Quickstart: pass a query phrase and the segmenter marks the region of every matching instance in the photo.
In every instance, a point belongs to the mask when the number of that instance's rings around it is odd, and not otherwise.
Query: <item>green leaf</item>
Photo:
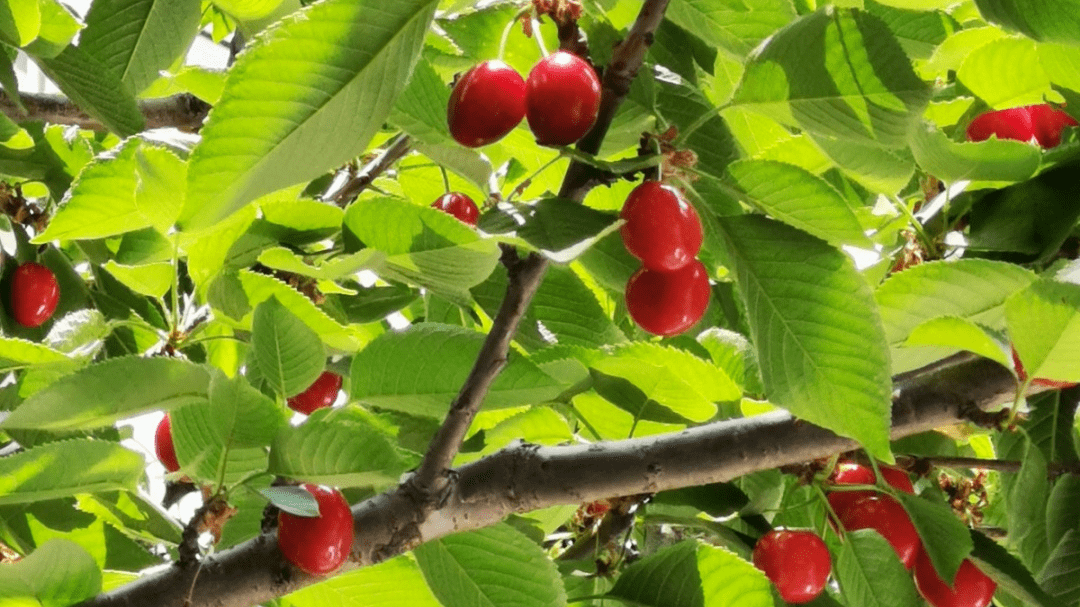
[[[963,84],[992,108],[999,109],[1042,103],[1045,94],[1050,92],[1051,86],[1050,79],[1041,66],[1036,45],[1032,40],[1018,37],[1010,37],[995,40],[971,50],[957,73],[957,77]]]
[[[0,40],[9,45],[16,47],[23,47],[36,38],[41,27],[41,15],[39,5],[37,1],[21,2],[14,2],[8,1],[0,4]]]
[[[83,26],[67,8],[56,0],[38,0],[37,4],[41,14],[41,26],[36,39],[30,42],[24,49],[30,56],[40,58],[50,58],[55,57],[67,48]],[[23,4],[31,4],[34,0],[29,0]]]
[[[271,15],[283,2],[283,0],[214,0],[213,4],[220,8],[233,17],[241,21],[251,21],[265,18]]]
[[[979,569],[989,576],[1002,588],[1012,595],[1023,600],[1028,604],[1040,607],[1053,607],[1057,604],[1039,585],[1022,563],[1005,548],[978,531],[972,530],[971,535],[975,546],[970,558],[978,565]]]
[[[80,545],[67,539],[53,538],[42,544],[26,558],[13,563],[7,563],[0,570],[0,589],[14,585],[23,588],[25,593],[10,595],[1,590],[5,605],[8,600],[14,600],[13,607],[19,607],[39,604],[43,607],[66,607],[97,595],[102,589],[102,572],[92,556]],[[30,603],[20,602],[21,597],[34,601]]]
[[[1068,473],[1058,478],[1051,490],[1046,506],[1047,533],[1048,545],[1055,546],[1060,542],[1069,531],[1080,531],[1080,477]]]
[[[920,10],[912,4],[918,4],[920,0],[894,0],[881,3],[868,0],[865,3],[867,11],[881,18],[887,25],[910,56],[915,59],[929,59],[936,47],[957,31],[961,27],[952,16],[942,11],[926,11]],[[940,4],[944,3],[940,0],[928,0]],[[944,8],[944,6],[935,6],[934,8]]]
[[[325,367],[326,352],[317,334],[286,308],[274,296],[256,306],[253,317],[251,344],[254,357],[259,373],[280,396],[290,397],[304,391],[316,380]]]
[[[158,72],[169,67],[186,52],[199,28],[201,9],[199,0],[108,0],[93,3],[86,17],[87,26],[80,35],[80,48],[101,60],[111,76],[121,81],[130,92],[138,94],[158,77]]]
[[[1012,487],[1006,498],[1009,526],[1010,543],[1016,547],[1022,560],[1031,571],[1040,571],[1049,557],[1050,547],[1047,542],[1046,509],[1050,488],[1047,479],[1047,463],[1041,451],[1033,445],[1028,444],[1020,471],[1016,476]]]
[[[335,576],[281,598],[283,607],[323,607],[330,605],[345,607],[386,607],[399,606],[420,607],[443,607],[430,590],[419,567],[411,555],[402,555],[378,564]]]
[[[232,378],[218,372],[211,382],[209,401],[177,408],[169,413],[177,458],[184,472],[197,480],[216,482],[222,477],[227,485],[237,481],[253,471],[266,468],[266,447],[287,423],[285,410],[250,385],[242,377]]]
[[[969,351],[998,362],[1007,367],[1013,364],[1001,346],[987,330],[972,321],[954,316],[943,316],[927,320],[913,329],[904,343],[904,347],[937,346]]]
[[[935,568],[943,580],[953,580],[962,562],[972,551],[973,545],[969,530],[953,513],[951,509],[939,502],[934,502],[901,491],[897,495],[922,540],[923,546]]]
[[[143,475],[145,463],[142,456],[115,443],[87,438],[48,443],[0,459],[0,504],[30,503],[78,494],[118,489],[133,490]]]
[[[92,54],[76,46],[69,46],[53,58],[36,57],[39,67],[54,81],[64,94],[90,115],[101,122],[106,128],[123,137],[133,135],[145,129],[145,122],[134,96],[119,79],[111,74],[105,64]]]
[[[175,154],[163,148],[150,146],[137,139],[130,139],[116,152],[100,157],[83,169],[72,186],[67,200],[51,220],[47,229],[36,237],[33,242],[42,243],[57,240],[101,238],[152,227],[165,234],[172,225],[183,199],[182,192],[177,193],[177,184],[184,182],[185,165]]]
[[[860,607],[918,607],[923,604],[910,575],[887,540],[874,530],[864,529],[846,534],[848,541],[841,546],[835,568],[835,573],[847,602]]]
[[[951,140],[940,130],[928,123],[913,130],[911,140],[913,154],[922,169],[947,183],[964,180],[999,182],[1019,182],[1030,178],[1038,168],[1041,160],[1041,153],[1037,148],[1027,143],[1009,140],[993,139],[976,143],[958,143]]]
[[[518,236],[534,247],[549,253],[549,257],[560,263],[568,262],[581,253],[583,243],[588,243],[606,234],[618,220],[617,215],[592,209],[572,200],[557,198],[546,198],[525,208],[523,214],[500,209],[484,214],[480,228],[486,230],[485,224],[492,223],[490,215],[505,213],[513,218],[510,222]]]
[[[1033,283],[1025,289],[1011,296],[1006,302],[1005,310],[1010,339],[1029,377],[1035,377],[1068,382],[1080,382],[1080,285],[1044,279]]]
[[[1075,0],[1047,0],[1034,4],[1021,0],[976,0],[975,4],[986,20],[1020,32],[1036,40],[1061,42],[1075,44],[1080,42],[1080,3]]]
[[[741,85],[735,95],[734,104],[749,106],[786,124],[797,125],[812,132],[845,140],[894,148],[905,146],[907,135],[928,101],[928,88],[913,72],[909,59],[884,23],[871,14],[852,10],[837,9],[817,12],[802,17],[777,32],[750,59]]]
[[[1004,329],[1004,303],[1009,296],[1031,283],[1035,278],[1033,273],[1013,264],[975,259],[963,259],[953,262],[936,261],[920,264],[892,275],[879,286],[875,293],[888,341],[892,348],[893,374],[919,367],[950,354],[952,350],[924,348],[909,349],[901,347],[915,328],[930,319],[946,316],[953,316],[996,330]]]
[[[1080,577],[1076,574],[1080,566],[1080,530],[1070,530],[1054,548],[1039,576],[1039,583],[1054,599],[1057,605],[1075,605],[1080,603]]]
[[[522,607],[561,607],[566,605],[566,594],[557,569],[542,549],[520,532],[507,524],[502,523],[480,530],[457,534],[421,545],[413,552],[432,592],[445,607],[493,607],[510,604]]]
[[[11,337],[0,337],[0,372],[5,372],[30,366],[70,362],[70,358],[63,353],[38,343]]]
[[[306,263],[302,257],[286,247],[274,247],[259,253],[258,262],[271,268],[322,280],[336,280],[353,275],[361,270],[379,268],[386,258],[382,253],[374,249],[365,249],[356,253],[339,256],[313,266]]]
[[[850,258],[822,241],[781,223],[757,215],[720,219],[729,261],[744,302],[768,399],[806,420],[861,442],[876,458],[892,461],[888,445],[891,405],[888,349],[884,331],[868,286],[855,269]]]
[[[728,170],[737,183],[755,203],[771,216],[838,246],[846,244],[871,248],[871,244],[857,218],[842,196],[829,183],[801,168],[781,162],[762,160],[741,160],[729,165]]]
[[[437,4],[436,0],[404,0],[388,5],[377,0],[332,0],[309,6],[271,27],[251,45],[232,67],[220,102],[214,107],[202,132],[202,139],[192,153],[189,180],[189,198],[180,222],[188,230],[208,227],[258,196],[313,178],[360,155],[385,120],[411,72]]]
[[[210,378],[205,368],[178,358],[148,358],[123,357],[106,360],[59,379],[32,395],[0,425],[5,428],[63,431],[90,430],[110,425],[121,419],[153,410],[170,409],[183,404],[205,401],[208,397]]]
[[[1057,253],[1080,217],[1080,197],[1076,196],[1077,190],[1075,175],[1080,164],[1071,162],[1042,173],[1030,180],[990,193],[979,200],[970,213],[969,247],[977,251],[992,251],[1015,252],[1043,259]]]
[[[458,327],[424,322],[400,332],[386,333],[377,338],[354,357],[351,372],[351,398],[367,404],[422,416],[443,418],[470,371],[484,340],[484,335]],[[493,383],[484,402],[485,409],[503,408],[543,402],[559,394],[565,386],[543,372],[531,361],[511,351],[506,366]]]
[[[751,3],[733,0],[684,0],[670,4],[665,14],[667,19],[699,37],[708,44],[726,52],[737,58],[742,59],[763,40],[797,17],[790,2],[782,0],[757,0]]]
[[[258,492],[268,498],[271,503],[287,513],[302,517],[313,518],[319,516],[320,510],[318,502],[312,494],[305,489],[297,486],[270,486]]]
[[[348,408],[324,412],[317,411],[298,427],[286,427],[274,440],[270,453],[269,471],[275,475],[338,487],[373,486],[379,489],[394,484],[413,462],[406,462],[395,449],[393,438],[359,411]]]
[[[390,122],[418,141],[430,144],[449,144],[454,143],[448,131],[446,109],[449,102],[450,89],[440,77],[429,61],[421,60],[416,66],[408,84],[399,96],[388,118]]]
[[[175,273],[172,263],[164,262],[133,266],[121,265],[109,259],[103,267],[120,282],[136,293],[156,298],[162,298],[173,285]]]

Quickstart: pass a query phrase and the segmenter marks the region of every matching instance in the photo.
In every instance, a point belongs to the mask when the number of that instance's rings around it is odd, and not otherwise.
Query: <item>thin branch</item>
[[[394,138],[383,152],[365,166],[353,177],[348,180],[335,192],[329,192],[323,196],[323,200],[332,200],[341,207],[346,206],[362,192],[367,188],[383,173],[412,150],[412,139],[407,135],[401,134]]]
[[[22,111],[6,93],[0,92],[0,111],[15,122],[38,120],[53,124],[72,125],[89,130],[102,131],[107,130],[101,123],[84,112],[68,99],[60,95],[21,93],[20,98],[27,111]],[[170,97],[140,101],[139,106],[146,122],[146,129],[173,127],[183,131],[194,132],[200,128],[210,108],[209,104],[190,94],[183,94]]]
[[[927,457],[910,456],[897,458],[906,468],[920,469],[926,467],[960,468],[1015,473],[1019,472],[1022,466],[1023,461],[973,458],[969,457],[951,457],[937,456]],[[1049,462],[1047,466],[1048,474],[1055,476],[1063,474],[1080,474],[1080,462]]]
[[[492,525],[514,512],[526,512],[552,506],[578,504],[611,497],[649,493],[730,480],[749,473],[817,459],[856,448],[856,442],[782,413],[775,413],[717,422],[675,433],[585,445],[546,447],[525,444],[512,446],[456,470],[457,480],[441,506],[420,519],[415,493],[403,486],[353,506],[356,530],[351,557],[341,572],[368,566],[450,534]],[[191,607],[252,606],[323,580],[291,569],[284,560],[271,533],[204,559],[197,583],[193,586],[194,568],[168,566],[123,587],[84,602],[80,607],[180,607],[193,587]],[[991,410],[1013,401],[1016,381],[1008,369],[982,358],[944,366],[895,382],[892,437],[896,439],[963,421],[968,407]]]

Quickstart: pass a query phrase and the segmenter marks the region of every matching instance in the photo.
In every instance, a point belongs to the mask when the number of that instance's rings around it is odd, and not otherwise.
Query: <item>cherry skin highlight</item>
[[[155,452],[158,459],[169,473],[178,471],[180,468],[176,454],[173,439],[171,433],[171,421],[167,413],[160,421],[156,429],[155,436]]]
[[[477,225],[479,214],[479,209],[475,202],[465,194],[457,192],[450,192],[443,195],[434,202],[431,207],[441,210],[455,217],[464,223],[473,226]]]
[[[336,399],[344,379],[336,373],[329,371],[324,371],[311,386],[302,392],[288,399],[286,404],[293,410],[303,414],[308,415],[318,409],[331,406]]]
[[[828,550],[821,538],[811,531],[774,529],[761,536],[755,545],[752,555],[752,562],[774,585],[782,599],[788,603],[799,604],[811,601],[822,593],[831,569],[831,562]]]
[[[934,607],[987,607],[991,601],[997,586],[994,581],[977,568],[971,560],[965,559],[962,563],[951,587],[944,582],[934,568],[925,550],[920,550],[914,566],[914,581],[921,595]]]
[[[922,546],[920,537],[902,505],[892,497],[884,494],[862,496],[843,511],[837,513],[844,527],[849,531],[864,529],[873,529],[883,536],[891,545],[906,568],[911,569]]]
[[[683,268],[670,272],[657,271],[642,267],[628,280],[625,293],[626,305],[631,318],[644,330],[656,335],[669,336],[678,334],[688,329],[700,320],[708,307],[710,288],[706,271],[701,261],[693,260]]]
[[[654,270],[671,271],[684,267],[694,259],[702,244],[702,228],[700,219],[692,206],[684,200],[677,190],[654,181],[647,181],[634,188],[625,202],[620,215],[626,222],[621,228],[621,235],[627,250],[641,261],[644,267]]]
[[[526,81],[526,119],[538,143],[542,145],[569,145],[581,138],[592,126],[596,119],[600,105],[601,85],[595,71],[587,62],[573,54],[563,51],[558,51],[539,61],[532,69]]]
[[[502,138],[517,126],[525,115],[525,81],[517,71],[502,61],[490,60],[478,64],[458,79],[451,93],[447,109],[447,120],[450,133],[455,140],[462,145],[475,148],[493,143]]]
[[[33,262],[21,264],[15,271],[12,280],[11,300],[13,317],[21,325],[28,328],[38,327],[46,322],[55,312],[59,299],[59,287],[55,276],[51,270],[40,264]]]
[[[303,484],[302,488],[314,496],[319,506],[319,517],[302,517],[280,511],[278,519],[278,546],[287,560],[302,571],[314,575],[326,575],[335,571],[347,560],[352,545],[354,525],[351,511],[344,497],[338,490],[321,485]]]

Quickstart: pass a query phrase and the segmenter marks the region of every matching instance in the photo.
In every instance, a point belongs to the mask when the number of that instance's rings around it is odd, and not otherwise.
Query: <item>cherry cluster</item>
[[[847,461],[839,463],[828,481],[831,488],[826,499],[846,531],[873,529],[888,541],[905,567],[913,572],[915,586],[932,607],[985,607],[990,604],[997,584],[978,569],[970,559],[964,560],[952,584],[946,584],[937,573],[908,514],[897,500],[888,494],[874,490],[845,490],[837,487],[843,485],[875,485],[876,479],[873,470],[859,463]],[[775,529],[762,536],[755,546],[752,557],[754,564],[765,573],[785,601],[796,604],[806,603],[816,598],[824,590],[831,567],[829,553],[822,539],[812,531]],[[904,470],[879,464],[884,481],[897,491],[914,494],[914,487]]]
[[[513,68],[500,60],[489,60],[476,65],[458,79],[451,93],[447,109],[447,120],[450,134],[461,145],[473,148],[490,144],[502,139],[525,118],[538,144],[553,146],[570,145],[582,137],[595,122],[600,107],[601,85],[595,71],[588,62],[569,52],[558,51],[541,59],[525,79]],[[476,203],[466,195],[458,192],[448,192],[430,206],[447,212],[470,225],[476,225],[479,212]]]
[[[1008,139],[1026,142],[1034,141],[1043,148],[1052,148],[1060,144],[1062,131],[1069,126],[1078,126],[1078,122],[1065,112],[1046,104],[1039,104],[981,113],[969,124],[966,130],[967,140],[974,142],[984,141],[993,135],[1000,139]]]
[[[19,265],[12,277],[10,302],[12,316],[22,326],[32,328],[40,326],[52,317],[58,305],[60,293],[58,283],[54,274],[49,268],[35,262],[29,262]]]
[[[656,335],[671,336],[685,331],[701,319],[708,305],[710,294],[708,274],[703,264],[696,259],[703,237],[701,221],[694,209],[675,188],[653,181],[645,181],[632,191],[625,202],[619,217],[626,221],[620,229],[625,248],[643,263],[626,284],[625,298],[629,315],[641,328]]]

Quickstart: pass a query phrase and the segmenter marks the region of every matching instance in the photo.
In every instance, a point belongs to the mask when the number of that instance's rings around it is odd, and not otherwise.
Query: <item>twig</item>
[[[101,123],[84,112],[68,99],[60,95],[21,93],[20,98],[27,111],[23,112],[6,93],[0,92],[0,111],[15,122],[38,120],[53,124],[74,125],[88,130],[103,131],[107,130]],[[200,128],[210,108],[209,104],[190,94],[182,94],[166,98],[152,99],[139,102],[139,107],[145,119],[147,129],[172,127],[189,132],[195,132]]]
[[[927,457],[908,456],[897,458],[898,463],[909,469],[921,469],[925,466],[934,467],[992,470],[1001,472],[1018,473],[1024,462],[1015,460],[1004,460],[963,457],[955,457],[933,456]],[[1064,474],[1080,474],[1080,462],[1049,462],[1047,466],[1048,472],[1051,476],[1058,476]]]
[[[361,169],[358,174],[347,181],[335,192],[328,192],[322,196],[323,200],[332,200],[341,207],[346,206],[362,192],[372,184],[378,177],[411,151],[412,147],[412,140],[408,135],[399,134],[386,148],[383,152]]]

